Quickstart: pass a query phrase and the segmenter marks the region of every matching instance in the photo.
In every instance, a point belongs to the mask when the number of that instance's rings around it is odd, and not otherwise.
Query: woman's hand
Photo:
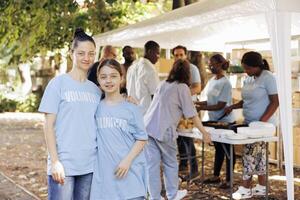
[[[120,178],[120,179],[125,177],[127,174],[129,170],[131,165],[131,161],[128,159],[126,158],[122,160],[119,164],[115,172],[115,176],[118,178]]]
[[[138,100],[131,96],[124,96],[124,97],[126,101],[131,103],[137,105],[139,104]]]
[[[202,133],[203,137],[203,141],[206,143],[212,143],[210,135],[207,131],[206,131]]]
[[[51,164],[51,174],[54,181],[58,182],[58,183],[63,185],[64,183],[65,175],[64,168],[60,161],[56,161]]]
[[[230,114],[232,112],[233,108],[232,106],[229,106],[224,108],[224,113],[226,113],[226,115]]]

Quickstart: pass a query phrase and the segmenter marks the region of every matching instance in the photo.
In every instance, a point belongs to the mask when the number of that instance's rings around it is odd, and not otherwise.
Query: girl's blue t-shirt
[[[140,108],[137,106],[128,102],[124,101],[115,105],[107,105],[104,100],[100,102],[96,115],[97,127],[98,128],[97,139],[98,148],[97,159],[95,166],[95,171],[93,177],[91,192],[91,200],[113,200],[130,199],[143,196],[146,196],[147,188],[146,160],[143,150],[133,161],[129,171],[125,178],[119,179],[114,174],[119,164],[128,154],[137,140],[147,140],[148,136],[145,130],[142,114]]]
[[[56,114],[55,130],[55,134],[57,146],[57,151],[60,162],[63,164],[66,176],[70,176],[81,175],[93,172],[94,163],[96,156],[97,147],[96,138],[96,131],[95,114],[100,101],[101,93],[100,89],[95,84],[88,80],[81,82],[75,80],[68,74],[63,74],[52,79],[47,86],[41,101],[39,108],[39,112]],[[51,176],[51,165],[50,156],[48,156],[48,161],[47,174]]]

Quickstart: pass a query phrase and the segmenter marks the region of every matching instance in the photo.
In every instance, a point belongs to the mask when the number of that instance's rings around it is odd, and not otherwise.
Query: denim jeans
[[[76,176],[69,176],[65,177],[65,180],[64,185],[62,185],[58,183],[53,180],[52,176],[48,176],[48,200],[89,200],[90,196],[90,192],[93,174],[91,173],[88,174]]]

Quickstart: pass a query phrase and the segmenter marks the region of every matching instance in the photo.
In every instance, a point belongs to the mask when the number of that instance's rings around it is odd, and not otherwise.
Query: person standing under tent
[[[147,41],[144,46],[144,57],[139,59],[129,68],[127,72],[126,85],[128,96],[132,97],[138,101],[142,109],[142,114],[144,115],[149,107],[153,97],[153,95],[159,83],[159,77],[154,65],[158,60],[160,56],[160,49],[159,44],[154,41]]]
[[[211,142],[209,133],[205,131],[199,118],[195,107],[193,103],[189,85],[190,87],[190,63],[186,60],[182,60],[180,59],[175,62],[166,81],[162,82],[154,94],[154,98],[144,118],[146,128],[149,138],[146,148],[146,154],[148,165],[149,181],[148,185],[150,197],[151,200],[158,199],[163,199],[160,195],[161,192],[160,165],[162,161],[162,166],[167,198],[171,200],[179,200],[186,196],[187,192],[186,190],[178,190],[178,175],[177,148],[176,140],[178,135],[176,128],[182,115],[193,120],[196,127],[202,132],[204,142]]]
[[[194,178],[198,176],[199,174],[198,169],[198,165],[196,157],[196,151],[193,138],[179,136],[177,140],[179,155],[181,158],[186,157],[188,153],[190,153],[190,156],[192,157],[191,161],[190,166],[191,177],[187,176],[190,178]],[[191,83],[190,88],[192,96],[193,94],[193,99],[196,100],[196,95],[200,94],[201,90],[201,80],[199,71],[197,67],[191,63],[190,62],[190,67]],[[186,47],[179,45],[172,49],[172,53],[176,62],[178,59],[183,59],[187,60],[187,51]],[[179,171],[185,171],[188,169],[187,160],[185,159],[181,159],[179,165]],[[186,150],[185,146],[189,147],[190,152]]]
[[[196,105],[197,110],[208,110],[209,121],[217,121],[230,123],[234,122],[234,117],[232,113],[224,116],[224,110],[226,106],[230,106],[232,103],[232,88],[231,84],[225,75],[225,71],[229,68],[229,63],[223,56],[219,54],[215,54],[210,58],[209,67],[211,71],[214,76],[207,83],[205,91],[206,91],[207,101],[197,102]],[[215,151],[214,164],[214,176],[203,181],[207,184],[212,183],[221,183],[220,174],[225,155],[226,157],[226,182],[222,183],[219,187],[223,189],[226,189],[230,187],[230,159],[226,155],[223,146],[226,148],[227,152],[230,152],[230,145],[225,143],[214,142]],[[235,163],[235,155],[233,150],[234,161]]]
[[[241,61],[243,67],[248,76],[245,80],[242,89],[242,99],[241,101],[226,108],[225,110],[228,114],[234,109],[243,108],[243,114],[246,124],[255,121],[269,122],[275,124],[275,118],[274,114],[279,106],[279,103],[275,77],[269,70],[269,66],[266,60],[262,58],[261,54],[253,51],[244,54]],[[266,145],[263,141],[258,143],[248,144],[244,145],[243,154],[243,179],[242,186],[239,186],[238,190],[233,194],[233,199],[241,199],[250,198],[254,195],[264,195],[266,191],[266,163]],[[254,174],[258,174],[258,183],[255,187],[251,189],[251,181]]]

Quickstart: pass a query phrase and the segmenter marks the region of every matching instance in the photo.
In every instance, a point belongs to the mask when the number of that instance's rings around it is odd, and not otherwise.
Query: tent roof
[[[292,35],[300,35],[300,3],[296,0],[204,0],[200,0],[199,2],[183,7],[162,15],[131,25],[124,27],[102,34],[94,36],[98,46],[108,45],[119,46],[130,45],[134,47],[143,47],[146,41],[153,40],[159,43],[161,47],[169,49],[179,44],[186,46],[191,50],[223,51],[226,44],[239,41],[269,38],[266,20],[265,13],[273,11],[275,9],[281,11],[293,11],[292,18]]]

